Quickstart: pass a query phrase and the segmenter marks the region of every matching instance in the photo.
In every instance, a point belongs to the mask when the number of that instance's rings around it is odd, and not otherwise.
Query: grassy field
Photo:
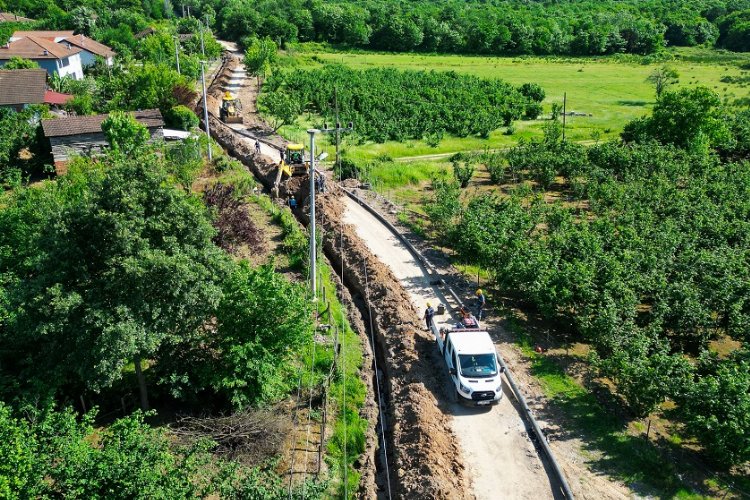
[[[549,110],[553,102],[563,103],[563,95],[567,92],[567,110],[588,115],[567,117],[567,137],[576,141],[590,141],[598,137],[605,138],[616,136],[628,121],[648,113],[655,99],[653,86],[645,80],[653,70],[665,64],[677,70],[680,76],[678,86],[706,85],[729,102],[750,96],[750,88],[747,84],[725,83],[720,80],[725,76],[749,76],[750,71],[741,68],[750,64],[750,55],[723,54],[705,49],[677,49],[668,53],[658,62],[642,58],[571,58],[561,59],[530,57],[521,58],[444,55],[394,54],[319,51],[308,48],[294,53],[288,64],[304,68],[332,62],[338,62],[355,68],[390,67],[401,69],[451,71],[487,78],[499,78],[514,84],[532,82],[540,84],[546,90],[545,111]],[[540,135],[543,121],[517,121],[513,135],[505,135],[504,129],[494,131],[488,139],[446,137],[435,149],[420,141],[410,141],[403,143],[366,144],[353,148],[358,158],[367,159],[385,155],[397,158],[512,146],[521,137]]]

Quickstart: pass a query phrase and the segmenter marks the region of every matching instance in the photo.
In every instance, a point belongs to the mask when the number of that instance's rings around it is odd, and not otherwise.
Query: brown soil
[[[379,262],[356,235],[352,227],[343,226],[344,254],[344,281],[371,305],[373,329],[379,352],[378,363],[385,376],[387,413],[387,438],[388,460],[394,497],[456,499],[473,498],[456,440],[434,395],[441,393],[439,363],[432,338],[421,331],[421,321],[410,305],[408,294],[386,266]],[[268,189],[274,182],[276,165],[263,157],[254,158],[250,141],[236,133],[213,116],[209,117],[213,137],[231,154],[244,163]],[[324,248],[335,269],[341,269],[341,255],[338,245],[341,239],[343,204],[340,198],[344,194],[334,186],[332,191],[318,198],[318,208],[324,236]],[[363,498],[374,498],[375,456],[376,439],[374,435],[376,408],[370,396],[363,412],[370,421],[367,449],[360,465],[363,478],[359,495]],[[305,213],[306,198],[309,194],[307,177],[296,177],[280,187],[282,200],[292,193],[303,203],[299,213]],[[229,60],[210,88],[209,110],[217,110],[221,95],[220,85],[228,79],[230,69],[237,62]],[[373,360],[372,353],[366,353],[365,364]],[[367,380],[369,389],[374,387],[372,380]],[[360,320],[358,332],[365,331]],[[244,124],[251,125],[246,115]],[[374,377],[373,372],[363,378]],[[367,277],[363,271],[366,262]],[[356,319],[352,326],[357,329]]]
[[[367,246],[355,235],[354,228],[340,223],[344,210],[341,190],[335,190],[317,198],[317,204],[324,233],[324,245],[328,256],[337,267],[341,265],[341,242],[343,238],[344,278],[351,288],[358,290],[369,309],[379,353],[380,368],[384,373],[388,395],[388,418],[390,422],[389,453],[392,486],[397,497],[410,498],[472,498],[467,477],[463,465],[457,458],[460,454],[455,438],[434,395],[442,392],[439,364],[432,339],[421,331],[421,321],[411,306],[408,294],[386,266],[371,254]]]

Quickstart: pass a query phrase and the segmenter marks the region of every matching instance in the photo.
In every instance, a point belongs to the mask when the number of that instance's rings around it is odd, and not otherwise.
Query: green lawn
[[[592,116],[578,117],[567,117],[567,135],[570,140],[589,141],[598,133],[602,139],[616,136],[627,122],[648,112],[654,101],[654,87],[645,80],[655,68],[667,64],[677,70],[680,76],[678,86],[706,85],[730,101],[750,96],[750,86],[720,82],[723,76],[750,75],[750,71],[744,70],[739,66],[750,64],[750,55],[719,53],[705,49],[675,49],[666,56],[672,61],[644,63],[648,59],[638,58],[571,58],[561,59],[530,57],[522,58],[408,54],[391,54],[313,50],[309,48],[295,53],[293,62],[286,63],[303,68],[315,66],[323,62],[339,62],[355,68],[384,67],[419,70],[455,71],[485,78],[499,78],[514,84],[533,82],[540,84],[546,90],[545,108],[548,112],[552,102],[562,102],[563,94],[567,92],[567,109]],[[541,134],[542,121],[521,122],[514,124],[515,132],[511,135],[504,135],[504,130],[495,130],[488,139],[446,137],[435,149],[420,141],[410,141],[403,143],[366,144],[353,148],[358,156],[364,159],[384,154],[396,158],[511,146],[521,137]]]

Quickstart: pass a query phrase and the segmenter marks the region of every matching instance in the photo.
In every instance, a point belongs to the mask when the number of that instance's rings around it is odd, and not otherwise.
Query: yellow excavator
[[[304,144],[288,144],[285,150],[283,165],[284,163],[287,167],[289,176],[298,175],[304,175],[308,173],[309,165],[309,160],[306,161],[304,157]]]
[[[284,150],[282,157],[282,161],[278,164],[278,169],[272,192],[275,197],[279,197],[279,187],[285,175],[287,179],[293,176],[307,175],[309,168],[309,159],[305,159],[305,150],[303,144],[288,144]]]
[[[220,118],[223,123],[242,123],[242,117],[240,116],[241,106],[240,100],[236,98],[228,91],[223,95],[220,111]]]

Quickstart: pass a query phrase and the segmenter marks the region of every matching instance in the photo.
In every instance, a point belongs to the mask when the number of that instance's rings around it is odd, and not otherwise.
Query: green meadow
[[[750,81],[750,55],[730,54],[707,49],[672,49],[658,58],[626,57],[577,58],[497,57],[359,52],[339,52],[303,47],[291,53],[287,65],[302,68],[336,62],[355,68],[386,67],[417,70],[453,71],[487,78],[498,78],[517,85],[529,82],[539,83],[546,91],[545,112],[549,112],[552,102],[563,103],[563,95],[567,93],[567,110],[587,115],[566,117],[566,136],[573,141],[593,141],[617,136],[628,121],[648,113],[655,99],[654,87],[646,79],[658,67],[668,65],[679,73],[678,87],[702,85],[709,87],[731,104],[750,95],[750,85],[746,83],[728,83],[720,81],[724,77],[744,77]],[[362,159],[388,156],[394,159],[427,155],[435,155],[488,148],[502,148],[512,146],[520,137],[540,136],[543,120],[514,122],[512,133],[503,129],[495,130],[487,140],[476,137],[459,138],[446,136],[436,148],[421,141],[370,143],[350,148],[349,152]],[[288,133],[296,135],[293,128]]]

